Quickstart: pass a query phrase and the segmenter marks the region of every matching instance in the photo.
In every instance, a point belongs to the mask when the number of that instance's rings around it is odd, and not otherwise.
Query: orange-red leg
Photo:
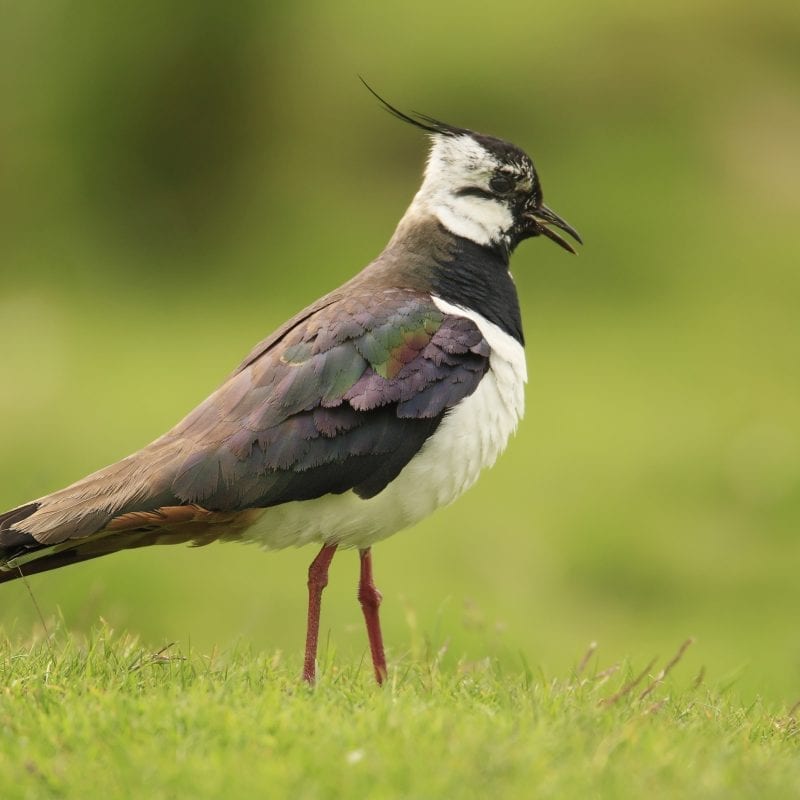
[[[328,582],[328,569],[336,551],[337,545],[324,545],[308,569],[308,587],[309,595],[307,629],[303,676],[304,680],[311,684],[315,683],[316,671],[316,661],[318,642],[322,593]]]
[[[387,671],[379,617],[379,608],[382,598],[373,581],[371,552],[369,547],[360,551],[361,568],[358,594],[366,624],[375,676],[378,684],[382,684],[387,676]]]

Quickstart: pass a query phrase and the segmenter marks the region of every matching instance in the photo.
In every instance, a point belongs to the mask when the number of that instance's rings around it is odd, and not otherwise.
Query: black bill
[[[567,233],[579,244],[583,244],[581,237],[575,229],[544,204],[531,210],[528,215],[534,223],[537,234],[543,235],[571,253],[577,254],[571,243],[547,226],[553,226]]]

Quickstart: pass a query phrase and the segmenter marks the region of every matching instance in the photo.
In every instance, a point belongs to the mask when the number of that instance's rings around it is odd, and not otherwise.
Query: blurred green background
[[[529,151],[538,165],[548,203],[581,231],[587,244],[576,259],[541,239],[523,244],[513,262],[526,325],[530,378],[527,416],[505,456],[461,502],[375,548],[385,631],[392,655],[447,644],[447,659],[494,657],[516,669],[523,658],[549,675],[564,673],[596,638],[604,662],[669,654],[687,634],[699,637],[692,658],[715,680],[735,679],[742,693],[788,702],[800,695],[800,324],[800,4],[792,2],[425,3],[413,0],[396,8],[345,2],[202,4],[166,2],[82,4],[54,0],[3,5],[0,32],[0,507],[10,507],[55,489],[138,448],[167,429],[210,392],[257,340],[301,307],[351,275],[380,251],[419,183],[425,139],[383,113],[355,77],[360,72],[395,104],[510,139]],[[214,545],[204,549],[160,548],[118,555],[29,580],[46,616],[60,608],[71,630],[88,629],[100,616],[154,644],[175,640],[207,650],[243,641],[301,656],[309,550],[264,554],[246,546]],[[322,622],[341,657],[359,658],[367,649],[355,593],[357,558],[345,552],[334,561]],[[0,589],[0,622],[22,640],[36,624],[35,611],[22,582]]]

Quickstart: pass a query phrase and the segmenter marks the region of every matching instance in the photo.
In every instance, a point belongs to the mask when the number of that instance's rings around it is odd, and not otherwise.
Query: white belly
[[[475,392],[446,414],[436,431],[395,479],[375,497],[363,500],[351,491],[340,495],[328,495],[312,500],[291,502],[268,508],[244,534],[244,538],[271,549],[317,542],[337,543],[345,547],[365,547],[419,521],[437,509],[452,502],[476,481],[481,470],[492,465],[505,447],[523,413],[526,368],[523,348],[517,341],[480,315],[434,298],[436,305],[446,313],[470,318],[476,323],[491,347],[490,367]]]

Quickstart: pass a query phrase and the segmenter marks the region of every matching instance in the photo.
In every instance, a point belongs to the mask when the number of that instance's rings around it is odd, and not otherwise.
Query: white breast
[[[419,521],[440,507],[451,503],[475,482],[481,470],[494,464],[515,429],[524,411],[524,384],[527,378],[524,350],[516,340],[476,312],[460,308],[434,297],[435,305],[445,313],[469,318],[475,322],[490,346],[490,366],[475,392],[447,414],[435,432],[394,481],[375,497],[364,500],[351,492],[339,495],[328,495],[312,500],[286,503],[266,509],[243,536],[269,549],[301,545],[311,542],[336,542],[345,547],[365,547]]]

